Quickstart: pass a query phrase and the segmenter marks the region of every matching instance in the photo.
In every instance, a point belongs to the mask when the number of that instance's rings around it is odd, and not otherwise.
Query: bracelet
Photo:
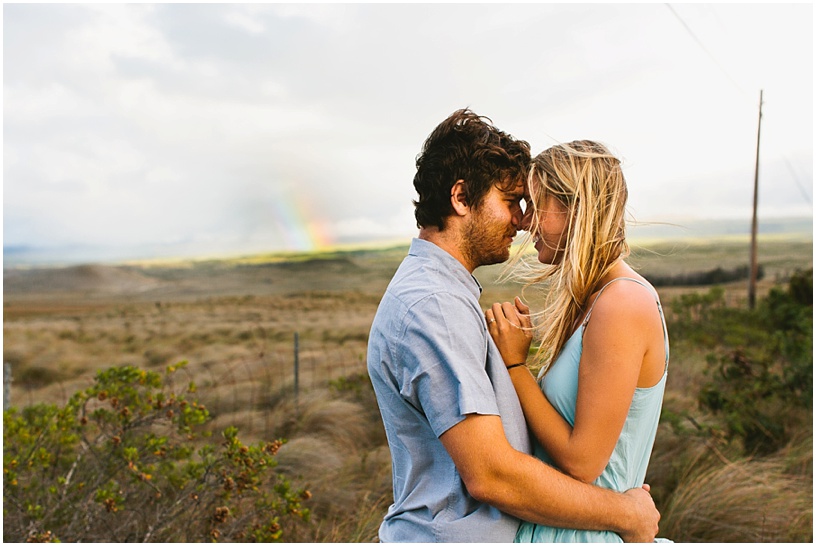
[[[507,370],[511,370],[510,369],[526,365],[526,362],[522,362],[522,363],[513,364],[505,367]]]

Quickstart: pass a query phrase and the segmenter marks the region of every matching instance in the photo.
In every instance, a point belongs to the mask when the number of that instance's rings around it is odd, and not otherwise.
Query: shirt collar
[[[478,299],[482,291],[482,287],[478,280],[455,258],[449,253],[440,247],[433,243],[419,238],[414,238],[411,243],[409,254],[419,257],[436,261],[441,267],[449,272],[455,278],[464,284],[473,294]]]

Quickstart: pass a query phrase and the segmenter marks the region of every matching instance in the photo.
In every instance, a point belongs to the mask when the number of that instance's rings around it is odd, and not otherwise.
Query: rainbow
[[[306,196],[288,192],[282,198],[273,202],[273,220],[283,238],[283,242],[287,250],[307,252],[326,250],[334,244],[334,239],[329,230],[326,222],[315,218],[316,214],[313,205]]]

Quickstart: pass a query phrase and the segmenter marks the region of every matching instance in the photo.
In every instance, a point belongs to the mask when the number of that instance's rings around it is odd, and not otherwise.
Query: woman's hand
[[[485,312],[488,329],[501,354],[506,366],[526,362],[533,335],[532,325],[528,306],[521,302],[520,298],[516,297],[514,302],[494,303],[492,307]]]

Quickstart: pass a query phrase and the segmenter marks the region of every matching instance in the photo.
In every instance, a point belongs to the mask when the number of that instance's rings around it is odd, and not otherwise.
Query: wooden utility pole
[[[757,210],[758,206],[758,181],[759,161],[760,137],[762,114],[763,93],[760,89],[759,113],[756,154],[754,185],[753,202],[753,210],[751,234],[751,255],[750,259],[751,265],[748,297],[750,309],[754,309],[756,301],[756,285],[758,273],[757,246],[758,218]]]

